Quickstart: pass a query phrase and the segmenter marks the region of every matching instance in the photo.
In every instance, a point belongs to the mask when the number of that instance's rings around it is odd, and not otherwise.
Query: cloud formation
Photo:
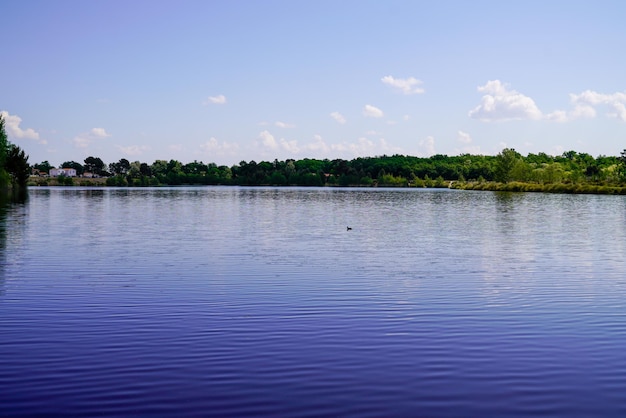
[[[345,118],[341,113],[337,112],[334,112],[330,113],[331,118],[332,118],[337,122],[341,124],[345,124],[346,123],[346,119]]]
[[[236,155],[239,150],[239,144],[235,143],[231,143],[224,141],[218,141],[215,137],[211,137],[210,139],[200,145],[201,152],[208,154],[222,156],[232,156]]]
[[[104,128],[93,128],[88,132],[80,134],[73,139],[74,145],[79,148],[86,148],[92,143],[97,140],[106,138],[112,135],[108,134]]]
[[[308,151],[309,151],[318,155],[323,155],[329,152],[330,148],[323,139],[321,135],[317,134],[313,136],[313,142],[306,144],[303,148]]]
[[[429,157],[436,154],[435,147],[435,142],[434,137],[430,136],[429,136],[424,139],[419,141],[418,144],[418,150],[419,148],[418,154],[424,156]]]
[[[459,130],[458,133],[458,141],[463,143],[466,144],[472,143],[472,139],[469,133]]]
[[[129,156],[135,156],[142,155],[145,151],[149,151],[151,149],[149,146],[141,145],[142,146],[136,145],[124,146],[116,145],[116,146],[122,153],[123,154]]]
[[[7,134],[9,138],[24,139],[30,139],[38,141],[41,144],[45,144],[48,142],[40,139],[39,134],[31,128],[23,129],[20,126],[22,120],[19,116],[15,115],[11,115],[6,111],[0,111],[0,114],[3,118],[5,122],[5,127]]]
[[[602,107],[607,109],[606,115],[610,118],[626,121],[626,93],[620,92],[609,94],[599,93],[591,90],[587,90],[579,94],[570,94],[570,103],[573,108],[569,111],[563,110],[556,110],[550,113],[544,113],[538,108],[533,99],[512,89],[507,85],[497,80],[490,80],[483,86],[478,86],[478,91],[486,94],[482,97],[481,104],[469,112],[469,116],[486,122],[514,120],[547,120],[557,122],[567,122],[583,118],[595,118],[597,114],[597,108]]]
[[[225,104],[227,101],[226,97],[223,95],[220,95],[216,96],[209,96],[207,100],[203,103],[206,105],[211,104]]]
[[[400,91],[406,95],[416,94],[420,94],[424,93],[424,88],[419,87],[422,83],[422,81],[415,78],[411,77],[405,79],[397,78],[397,79],[390,75],[381,78],[382,82]]]
[[[274,150],[278,148],[278,144],[275,139],[274,137],[269,131],[265,130],[260,133],[258,138],[260,142],[263,147],[268,148]]]
[[[360,137],[351,142],[330,143],[324,140],[321,135],[317,134],[313,136],[312,140],[300,143],[296,140],[277,139],[268,131],[262,131],[257,139],[257,144],[261,149],[261,153],[269,155],[276,158],[278,154],[283,154],[278,158],[299,158],[300,156],[322,158],[337,157],[337,154],[341,154],[345,158],[351,158],[375,155],[390,154],[401,154],[406,152],[401,148],[391,145],[386,139],[380,138],[377,140]]]
[[[589,90],[586,90],[578,95],[574,94],[570,94],[570,101],[575,107],[573,112],[570,112],[570,116],[579,117],[593,117],[596,113],[595,106],[606,106],[610,110],[606,113],[609,117],[618,119],[622,121],[626,121],[626,93],[620,92],[609,94],[604,94]]]
[[[258,142],[262,148],[267,149],[273,151],[281,150],[286,151],[290,153],[296,154],[300,151],[296,140],[289,141],[282,138],[280,140],[276,140],[275,138],[269,131],[265,130],[260,133],[258,138]]]
[[[469,117],[488,122],[495,121],[518,120],[526,119],[535,120],[542,119],[543,115],[535,103],[533,99],[518,92],[510,88],[499,80],[490,80],[483,86],[479,86],[476,90],[486,94],[482,97],[481,104],[469,112]]]
[[[277,121],[276,123],[275,121],[275,126],[279,127],[280,128],[294,128],[295,126],[296,125],[285,123],[286,122]]]
[[[384,115],[383,111],[376,107],[368,104],[366,106],[365,104],[363,111],[363,115],[367,117],[378,118],[380,118],[384,116]]]
[[[459,130],[457,133],[457,140],[464,145],[459,149],[455,149],[455,152],[459,154],[465,153],[469,154],[478,155],[482,154],[481,147],[477,145],[473,145],[473,140],[470,134],[466,132]]]

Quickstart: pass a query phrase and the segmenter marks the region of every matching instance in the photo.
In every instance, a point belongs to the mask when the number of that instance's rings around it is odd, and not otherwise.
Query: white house
[[[50,169],[49,174],[50,177],[56,177],[60,176],[71,177],[76,177],[77,175],[76,169],[70,168],[60,168],[58,169]]]

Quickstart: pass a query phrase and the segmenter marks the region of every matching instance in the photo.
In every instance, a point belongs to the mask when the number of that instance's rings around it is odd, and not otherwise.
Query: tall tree
[[[140,166],[140,171],[141,175],[146,176],[150,176],[152,175],[150,167],[147,163],[141,163]]]
[[[129,171],[130,167],[130,163],[127,159],[123,158],[118,161],[118,162],[109,164],[109,170],[114,174],[120,174],[124,175]]]
[[[497,155],[496,159],[495,176],[495,180],[499,182],[507,183],[511,180],[511,176],[513,169],[518,161],[521,159],[521,155],[518,152],[511,148],[505,148]]]
[[[104,162],[100,158],[89,156],[84,161],[84,167],[85,171],[91,172],[98,175],[103,175],[105,166]]]
[[[8,175],[6,171],[6,162],[7,154],[9,150],[9,143],[7,135],[5,129],[5,123],[4,118],[2,114],[0,114],[0,187],[4,187],[7,186],[9,180]]]
[[[75,169],[78,176],[81,176],[84,172],[85,171],[83,165],[77,162],[73,161],[67,161],[69,162],[64,162],[61,166],[61,168],[71,168]]]
[[[13,185],[21,188],[25,188],[30,174],[30,167],[28,163],[28,157],[23,150],[21,150],[19,146],[14,145],[10,145],[8,154],[6,158],[6,169],[10,176]]]
[[[620,164],[619,170],[620,172],[620,177],[622,181],[626,181],[626,149],[625,149],[620,153],[620,157],[618,157]]]
[[[49,173],[50,169],[54,168],[47,160],[40,163],[36,164],[33,165],[33,168],[38,170],[41,172]]]

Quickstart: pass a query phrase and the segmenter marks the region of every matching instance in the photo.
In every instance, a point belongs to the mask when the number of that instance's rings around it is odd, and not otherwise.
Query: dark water
[[[625,197],[411,190],[221,188],[112,189],[32,188],[28,202],[0,209],[0,416],[466,416],[626,416],[626,201]]]

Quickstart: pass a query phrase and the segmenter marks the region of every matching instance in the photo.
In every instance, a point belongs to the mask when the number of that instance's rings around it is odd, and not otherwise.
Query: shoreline
[[[404,189],[423,188],[437,189],[446,188],[459,190],[480,191],[546,193],[571,194],[583,194],[626,195],[626,186],[600,184],[570,183],[553,183],[541,184],[537,183],[515,182],[504,183],[492,182],[464,181],[445,181],[446,185],[438,184],[430,186],[418,186],[380,185],[376,186],[368,185],[351,185],[347,186],[325,185],[320,187],[367,187],[371,188],[384,187]],[[63,182],[59,182],[57,178],[30,178],[28,186],[46,187],[48,186],[71,187],[85,186],[90,187],[110,187],[123,188],[132,186],[115,186],[107,185],[107,178],[103,177],[97,178],[83,178],[77,177],[69,178],[72,182],[67,182],[68,177]],[[279,185],[263,184],[250,187],[308,187],[300,185]],[[173,185],[159,184],[151,187],[167,187]],[[181,186],[194,186],[194,184],[182,184]],[[236,184],[226,186],[237,186]]]

